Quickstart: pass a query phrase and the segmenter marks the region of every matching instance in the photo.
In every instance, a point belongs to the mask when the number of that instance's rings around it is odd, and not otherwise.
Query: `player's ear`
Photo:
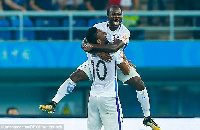
[[[98,44],[101,44],[101,40],[99,38],[97,41]]]

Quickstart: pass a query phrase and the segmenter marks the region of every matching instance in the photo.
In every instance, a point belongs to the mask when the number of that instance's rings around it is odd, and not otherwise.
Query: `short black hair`
[[[86,33],[86,38],[89,43],[97,44],[98,37],[97,32],[97,28],[95,27],[91,27],[91,29],[90,27]]]
[[[121,8],[117,5],[111,5],[107,10],[107,16],[109,16],[110,12],[111,9],[114,8]]]
[[[7,115],[10,110],[15,110],[13,109],[19,110],[15,107],[11,107],[7,108]]]

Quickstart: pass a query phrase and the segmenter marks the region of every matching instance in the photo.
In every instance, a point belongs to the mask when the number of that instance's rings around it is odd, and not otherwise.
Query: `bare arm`
[[[93,11],[95,10],[93,6],[92,6],[90,1],[86,1],[85,4],[88,10]]]
[[[45,11],[36,5],[35,4],[35,0],[30,0],[29,4],[32,10],[43,11]]]
[[[128,65],[127,61],[123,61],[122,63],[118,64],[118,66],[124,75],[128,75],[130,71],[129,69],[129,65]]]
[[[134,10],[139,10],[139,3],[140,5],[139,0],[135,0],[134,3]]]
[[[15,10],[26,10],[25,7],[18,5],[9,0],[5,0],[5,4],[9,6],[11,8]]]
[[[125,45],[125,44],[124,42],[120,40],[116,40],[113,44],[103,44],[99,45],[101,44],[96,44],[88,43],[86,39],[84,39],[82,43],[82,44],[81,48],[86,52],[103,52],[110,53],[115,52],[117,51]]]

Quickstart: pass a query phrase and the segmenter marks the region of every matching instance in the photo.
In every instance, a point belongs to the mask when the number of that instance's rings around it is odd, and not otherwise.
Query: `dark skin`
[[[118,39],[116,40],[115,40],[113,44],[105,45],[101,45],[89,43],[88,43],[85,38],[82,43],[82,49],[87,52],[97,51],[98,52],[104,52],[108,53],[115,52],[117,51],[125,45],[126,44],[122,41]],[[115,31],[120,25],[122,21],[122,12],[120,8],[110,8],[110,12],[108,16],[107,17],[107,18],[109,22],[109,27],[111,31]]]
[[[82,49],[87,52],[93,51],[100,52],[110,53],[111,52],[115,52],[125,45],[123,42],[124,41],[118,40],[114,41],[114,43],[112,44],[107,44],[102,46],[102,45],[88,43],[86,42],[88,41],[84,40],[82,45]],[[114,8],[110,8],[110,11],[107,17],[107,18],[109,22],[109,27],[111,31],[115,31],[120,25],[122,21],[122,13],[120,8],[116,7]],[[138,91],[141,91],[145,89],[145,85],[141,78],[141,77],[136,76],[134,77],[133,77],[124,83],[128,84],[133,87]],[[127,60],[125,55],[124,54],[124,59]],[[109,61],[108,59],[104,59],[102,60]],[[105,56],[103,57],[109,58],[109,56]]]
[[[95,53],[104,60],[108,62],[110,62],[111,58],[112,59],[108,53],[115,52],[117,51],[125,45],[126,44],[122,41],[117,39],[113,44],[108,44],[110,45],[104,44],[100,45],[96,44],[88,43],[86,39],[84,39],[82,43],[82,44],[81,48],[86,52]]]
[[[89,80],[88,76],[86,75],[84,71],[77,69],[79,70],[77,70],[70,75],[70,79],[75,83],[77,83],[81,81]]]
[[[109,54],[107,53],[111,52],[115,52],[125,45],[121,40],[117,40],[112,44],[108,44],[102,45],[87,43],[86,39],[84,39],[83,42],[82,46],[83,50],[87,52],[92,51],[92,50],[97,52],[98,51],[100,57],[104,60],[109,62],[111,58]],[[114,8],[110,10],[110,14],[107,17],[107,18],[109,21],[109,28],[112,30],[116,30],[119,26],[119,24],[117,28],[117,24],[118,20],[120,23],[122,20],[121,13],[119,13],[122,10],[119,8]],[[138,91],[144,90],[145,89],[145,85],[143,81],[142,82],[141,77],[136,76],[134,77],[133,77],[124,83],[128,84],[133,87]],[[76,83],[81,82],[79,81],[89,80],[88,76],[86,75],[84,71],[80,70],[76,70],[75,72],[70,75],[71,80]],[[116,21],[116,23],[112,22],[115,21]],[[113,13],[113,12],[117,12],[117,13]],[[104,53],[99,53],[102,52]],[[125,54],[124,57],[125,59]]]
[[[110,44],[108,51],[105,52],[96,52],[95,49],[92,51],[90,49],[93,47],[89,46],[88,47],[85,43],[85,46],[83,45],[85,41],[87,44],[87,40],[85,38],[83,41],[82,48],[86,50],[87,50],[89,47],[90,53],[96,53],[96,55],[97,55],[102,59],[108,62],[109,62],[113,59],[112,58],[108,53],[109,52],[115,52],[120,49],[120,48],[124,46],[124,43],[120,40],[116,40],[116,44],[114,45]],[[77,69],[79,70],[77,70],[73,73],[70,75],[70,79],[74,82],[77,83],[81,81],[88,80],[89,80],[88,76],[86,75],[84,71]],[[94,46],[96,45],[100,45],[102,51],[104,50],[104,47],[106,47],[105,44],[93,44]],[[102,40],[104,39],[101,39],[102,42],[107,42]],[[129,73],[124,73],[125,75]],[[100,32],[99,34],[101,34]]]
[[[100,29],[97,29],[97,35],[98,37],[97,44],[104,45],[106,42],[107,44],[107,40],[108,41],[106,37],[106,33],[101,31]],[[120,69],[124,75],[128,75],[130,71],[129,69],[129,65],[128,65],[127,61],[124,61],[119,64],[116,65],[120,68]]]

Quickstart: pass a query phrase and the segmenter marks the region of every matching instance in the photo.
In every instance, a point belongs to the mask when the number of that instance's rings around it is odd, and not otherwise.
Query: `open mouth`
[[[118,26],[120,23],[119,19],[115,19],[113,22],[115,26]]]

